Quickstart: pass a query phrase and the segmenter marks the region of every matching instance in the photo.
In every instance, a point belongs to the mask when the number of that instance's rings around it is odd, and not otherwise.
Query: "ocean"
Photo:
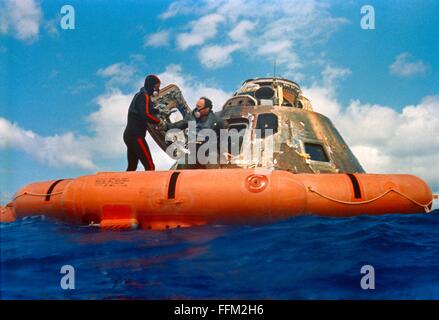
[[[0,267],[0,299],[439,299],[439,210],[428,214],[369,216],[346,218],[326,218],[314,216],[303,216],[268,225],[245,225],[235,226],[217,225],[162,231],[102,231],[89,227],[72,226],[39,217],[32,217],[9,224],[0,224]],[[61,268],[67,265],[73,268],[69,275],[74,277],[74,289],[63,289]],[[364,276],[374,276],[374,288],[364,289],[361,284]],[[362,266],[372,266],[367,273],[361,273]]]

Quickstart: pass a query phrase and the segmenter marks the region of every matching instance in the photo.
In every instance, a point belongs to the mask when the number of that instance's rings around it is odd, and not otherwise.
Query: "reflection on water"
[[[93,228],[73,227],[36,217],[0,226],[1,247],[0,292],[2,299],[16,298],[21,299],[131,299],[135,298],[152,299],[218,298],[269,299],[338,299],[357,298],[364,299],[387,298],[439,298],[439,216],[436,212],[432,214],[406,215],[393,215],[377,217],[364,216],[353,218],[323,218],[310,216],[296,218],[275,224],[258,226],[207,226],[158,232],[150,231],[101,231]],[[376,290],[365,291],[360,289],[361,266],[367,264],[374,265],[376,274]],[[60,289],[60,267],[67,264],[75,267],[76,290],[67,291]]]

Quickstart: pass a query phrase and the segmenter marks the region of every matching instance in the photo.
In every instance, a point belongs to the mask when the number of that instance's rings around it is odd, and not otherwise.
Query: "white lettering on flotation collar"
[[[71,290],[75,289],[75,270],[73,266],[69,265],[63,265],[61,268],[60,273],[62,274],[66,274],[61,278],[60,283],[60,285],[63,290]]]
[[[369,265],[363,265],[361,269],[361,274],[365,274],[361,279],[360,284],[362,289],[365,290],[371,289],[375,289],[375,271],[373,266]]]

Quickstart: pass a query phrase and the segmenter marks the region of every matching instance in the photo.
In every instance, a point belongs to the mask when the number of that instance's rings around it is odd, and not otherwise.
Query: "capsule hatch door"
[[[167,123],[173,123],[182,120],[186,114],[190,113],[191,111],[185,100],[179,87],[173,84],[171,84],[160,90],[160,94],[155,101],[155,107],[158,112],[160,118]],[[160,128],[156,124],[148,123],[147,128],[152,137],[162,150],[166,151],[166,150],[174,141],[166,141],[166,131]],[[184,141],[185,137],[183,131],[180,137],[179,135],[176,139]]]

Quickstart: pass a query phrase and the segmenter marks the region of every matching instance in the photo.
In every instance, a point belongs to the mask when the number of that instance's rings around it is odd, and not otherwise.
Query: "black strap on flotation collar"
[[[352,183],[354,190],[354,195],[355,199],[361,199],[362,197],[360,186],[358,181],[354,174],[350,173],[346,174],[348,175]]]
[[[168,199],[175,199],[175,193],[177,180],[180,173],[181,172],[173,172],[170,179],[168,190]]]
[[[56,185],[62,181],[66,180],[65,179],[61,179],[59,180],[58,180],[53,183],[52,184],[49,188],[46,195],[45,200],[46,201],[50,201],[50,198],[53,191]]]

